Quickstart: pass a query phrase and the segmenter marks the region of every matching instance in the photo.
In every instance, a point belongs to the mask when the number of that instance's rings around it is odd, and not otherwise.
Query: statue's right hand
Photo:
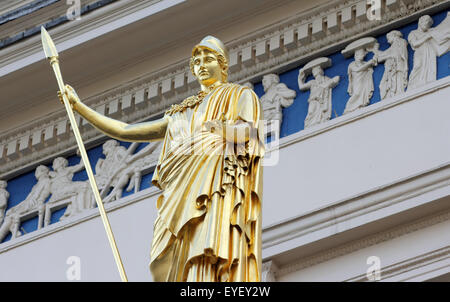
[[[305,73],[304,69],[300,69],[299,72],[299,78],[303,78],[301,79],[305,78]]]
[[[75,104],[78,102],[80,102],[80,100],[77,94],[74,89],[74,88],[69,85],[65,85],[65,87],[64,92],[58,91],[58,97],[62,104],[64,104],[63,95],[63,93],[65,94],[72,108],[74,107],[74,103]]]

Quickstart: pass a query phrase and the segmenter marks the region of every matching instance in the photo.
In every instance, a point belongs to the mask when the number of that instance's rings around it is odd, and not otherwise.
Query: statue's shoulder
[[[275,86],[276,90],[280,91],[281,89],[281,91],[284,90],[290,90],[286,84],[284,83],[277,83]]]
[[[247,93],[251,95],[253,95],[257,97],[256,94],[253,89],[247,86],[235,83],[227,83],[225,87],[225,88],[230,90],[231,91],[237,92],[241,94],[243,93]]]
[[[240,91],[244,89],[251,89],[246,86],[241,85],[237,83],[233,83],[227,82],[229,83],[225,83],[218,87],[220,88],[217,88],[223,91],[238,90]]]

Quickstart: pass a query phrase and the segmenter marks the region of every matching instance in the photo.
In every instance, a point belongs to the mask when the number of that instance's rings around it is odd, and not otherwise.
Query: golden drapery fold
[[[260,127],[262,116],[259,100],[255,93],[249,88],[235,84],[227,83],[215,88],[200,102],[183,110],[169,115],[169,124],[163,144],[159,162],[154,173],[152,182],[164,191],[157,201],[158,215],[154,227],[150,267],[154,281],[259,281],[261,272],[261,239],[262,159],[264,148]],[[223,119],[232,124],[239,121],[247,122],[252,128],[250,139],[242,144],[226,141],[222,136],[205,130],[202,125],[208,121]]]

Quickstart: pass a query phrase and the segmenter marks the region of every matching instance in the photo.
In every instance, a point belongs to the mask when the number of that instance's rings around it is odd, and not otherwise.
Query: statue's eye
[[[195,59],[197,60],[194,60],[194,64],[196,65],[200,64],[200,60],[199,59]]]

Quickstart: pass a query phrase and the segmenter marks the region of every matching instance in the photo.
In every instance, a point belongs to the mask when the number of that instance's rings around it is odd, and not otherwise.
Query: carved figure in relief
[[[379,86],[381,99],[392,97],[405,91],[408,81],[408,57],[407,44],[406,40],[402,38],[403,36],[401,32],[397,30],[393,30],[386,35],[388,43],[392,46],[383,51],[379,51],[379,44],[376,42],[374,49],[378,63],[384,62],[385,70]]]
[[[135,154],[132,154],[138,145],[138,143],[131,144],[121,159],[121,161],[116,161],[115,166],[114,164],[115,169],[110,171],[106,185],[101,192],[109,191],[112,186],[113,189],[104,200],[105,203],[122,198],[121,197],[125,187],[129,182],[129,184],[125,191],[129,192],[134,188],[136,193],[139,189],[143,170],[155,164],[157,160],[157,155],[159,155],[161,144],[160,142],[155,142],[150,144]]]
[[[95,168],[95,176],[98,187],[101,193],[102,197],[106,196],[110,188],[110,187],[114,187],[115,180],[113,175],[124,161],[127,155],[127,150],[124,146],[120,146],[118,141],[111,139],[106,141],[103,145],[103,154],[105,155],[105,159],[100,158],[97,162]]]
[[[51,180],[49,174],[49,170],[46,166],[40,165],[35,169],[35,176],[38,182],[32,187],[31,191],[25,199],[21,202],[7,211],[4,221],[0,229],[0,241],[2,241],[10,231],[12,234],[12,240],[22,234],[18,231],[20,224],[20,219],[24,214],[38,210],[39,218],[38,228],[42,227],[42,222],[44,211],[44,203],[50,195]]]
[[[279,122],[277,132],[281,126],[283,116],[282,109],[291,106],[296,96],[296,91],[288,88],[286,84],[280,82],[279,76],[275,74],[268,74],[263,76],[262,83],[265,94],[260,99],[264,116],[264,118],[267,122],[267,127],[270,129],[273,120]]]
[[[51,191],[52,195],[49,201],[49,203],[55,202],[75,195],[75,200],[70,203],[61,219],[61,220],[79,213],[85,209],[91,208],[94,206],[92,193],[88,183],[84,181],[73,181],[72,179],[75,173],[84,169],[84,164],[81,162],[74,166],[68,166],[68,160],[62,157],[57,157],[53,162],[53,170],[55,171],[50,172],[51,182]]]
[[[431,28],[433,20],[429,15],[425,15],[419,18],[418,25],[418,29],[411,31],[408,37],[408,41],[414,51],[413,68],[410,75],[408,85],[408,90],[413,89],[435,80],[437,76],[437,56],[440,56],[449,51],[450,43],[450,18],[448,12],[446,19],[434,28]]]
[[[345,48],[342,52],[346,57],[349,54],[354,53],[355,60],[349,64],[348,71],[348,93],[350,97],[345,107],[344,114],[348,113],[368,105],[373,94],[374,89],[373,78],[373,67],[377,65],[376,57],[366,62],[364,59],[367,53],[372,50],[376,41],[374,38],[368,37],[370,38],[363,38],[353,42]]]
[[[7,182],[2,180],[0,180],[0,226],[3,221],[5,212],[7,205],[9,196],[9,192],[6,190],[7,184]]]
[[[323,69],[331,66],[331,60],[323,57],[314,60],[307,64],[300,70],[298,79],[299,89],[303,91],[310,90],[310,95],[308,101],[309,104],[307,117],[304,122],[305,129],[330,119],[332,111],[332,89],[339,83],[340,77],[336,76],[332,78],[325,76]],[[305,84],[305,80],[310,71],[314,77],[314,79]]]

